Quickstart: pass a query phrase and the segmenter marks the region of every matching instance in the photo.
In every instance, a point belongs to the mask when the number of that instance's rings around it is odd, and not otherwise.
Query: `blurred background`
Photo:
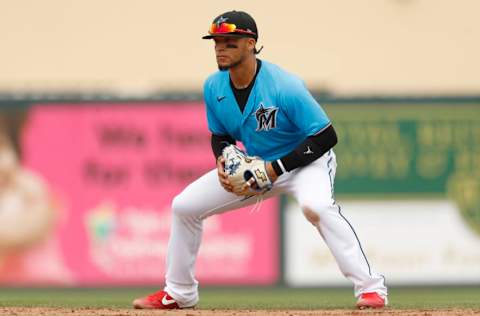
[[[336,198],[355,228],[373,268],[386,276],[388,285],[478,285],[480,281],[480,35],[479,1],[393,0],[351,1],[243,1],[239,4],[214,1],[130,1],[0,0],[0,286],[161,286],[164,282],[166,246],[169,234],[171,199],[193,180],[215,166],[210,147],[202,97],[202,83],[216,68],[212,41],[201,40],[215,16],[232,9],[248,11],[256,20],[259,30],[258,47],[265,46],[259,57],[300,76],[331,118],[338,133]],[[248,208],[207,219],[196,272],[201,285],[248,285],[305,287],[348,286],[321,238],[292,199],[283,197],[265,202],[257,213]]]

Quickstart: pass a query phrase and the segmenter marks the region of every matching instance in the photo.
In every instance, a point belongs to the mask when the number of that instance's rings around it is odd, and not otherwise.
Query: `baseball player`
[[[219,71],[211,75],[204,84],[204,96],[213,152],[217,160],[217,168],[204,175],[189,185],[172,202],[173,217],[167,259],[166,285],[164,289],[146,297],[137,299],[133,302],[134,308],[149,309],[169,309],[192,308],[199,302],[198,283],[194,276],[194,266],[202,236],[202,222],[206,217],[246,206],[282,193],[290,194],[298,201],[307,220],[313,224],[331,251],[343,275],[353,282],[358,308],[381,308],[387,304],[387,290],[383,277],[372,270],[354,230],[333,197],[333,186],[336,168],[336,158],[332,148],[337,142],[336,133],[331,122],[321,107],[310,94],[300,79],[275,65],[256,58],[258,33],[255,21],[249,14],[239,11],[229,11],[215,18],[205,39],[213,39]],[[235,147],[236,141],[241,141],[246,149],[246,153]]]

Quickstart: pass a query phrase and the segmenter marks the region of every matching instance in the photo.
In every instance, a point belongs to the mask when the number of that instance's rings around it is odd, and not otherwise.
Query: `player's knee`
[[[308,207],[303,207],[302,209],[305,217],[312,225],[316,226],[318,225],[320,221],[320,217],[319,214],[310,208]]]
[[[192,207],[188,200],[181,195],[183,194],[179,194],[173,199],[171,207],[172,207],[172,211],[175,215],[186,216],[184,215],[189,215],[192,211]]]
[[[308,221],[315,225],[318,224],[321,219],[321,218],[324,214],[332,209],[333,205],[334,204],[330,201],[317,201],[319,200],[308,203],[303,203],[302,205],[302,209],[305,216]]]

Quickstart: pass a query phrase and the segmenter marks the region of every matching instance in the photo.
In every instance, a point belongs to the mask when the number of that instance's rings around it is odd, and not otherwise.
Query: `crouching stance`
[[[332,149],[337,142],[337,136],[331,122],[322,108],[310,94],[300,79],[275,65],[256,58],[258,51],[255,47],[258,33],[255,21],[245,12],[231,11],[216,17],[205,39],[214,39],[216,58],[219,70],[207,79],[204,86],[204,94],[209,129],[212,134],[212,149],[217,161],[217,168],[204,175],[186,187],[172,202],[173,214],[171,232],[167,256],[166,286],[163,290],[134,301],[134,308],[171,309],[192,308],[199,302],[198,283],[194,275],[194,267],[202,236],[202,222],[206,217],[254,204],[259,199],[267,199],[282,193],[288,194],[295,198],[301,207],[307,220],[311,222],[332,253],[343,275],[353,283],[358,308],[381,308],[387,304],[387,291],[383,277],[372,270],[353,228],[334,199],[333,188],[336,169],[336,156]],[[240,140],[245,146],[245,152],[234,145]]]

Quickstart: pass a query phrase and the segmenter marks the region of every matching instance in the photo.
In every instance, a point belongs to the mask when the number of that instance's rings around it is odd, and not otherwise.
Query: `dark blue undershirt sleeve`
[[[330,124],[315,135],[310,136],[290,153],[272,162],[272,167],[278,175],[288,172],[296,168],[308,165],[322,156],[337,144],[337,136],[333,126]]]

